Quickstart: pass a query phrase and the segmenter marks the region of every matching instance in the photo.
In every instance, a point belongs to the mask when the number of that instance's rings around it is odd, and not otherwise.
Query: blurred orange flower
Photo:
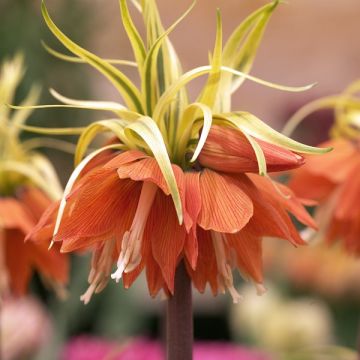
[[[52,232],[44,231],[37,237],[37,241],[24,243],[25,236],[36,224],[44,211],[51,203],[53,199],[61,196],[62,190],[53,168],[46,158],[32,149],[37,146],[41,146],[41,140],[37,139],[21,142],[19,134],[21,126],[30,114],[29,110],[23,109],[11,112],[8,107],[0,106],[0,296],[9,292],[16,295],[23,295],[26,291],[34,270],[38,271],[43,279],[49,283],[61,296],[62,287],[67,280],[68,266],[67,257],[54,250],[48,252]],[[24,72],[22,58],[19,54],[11,60],[4,61],[0,69],[0,104],[11,102]],[[26,103],[36,101],[40,92],[37,87],[33,87],[24,101]]]
[[[292,178],[289,185],[298,196],[316,200],[320,203],[315,213],[318,220],[320,231],[317,238],[324,238],[326,242],[331,243],[337,240],[341,240],[346,250],[360,256],[360,124],[359,99],[353,95],[360,90],[360,82],[355,82],[341,95],[317,100],[299,111],[300,117],[295,114],[294,118],[297,122],[309,112],[321,107],[331,106],[335,108],[335,121],[330,133],[331,139],[319,146],[333,147],[333,151],[324,155],[320,158],[308,157],[304,166],[292,173]]]
[[[1,253],[0,257],[1,279],[1,294],[8,286],[11,292],[16,295],[24,295],[31,277],[33,270],[38,271],[43,278],[51,284],[55,281],[54,288],[59,289],[57,284],[65,284],[67,280],[68,266],[67,257],[59,253],[59,249],[53,249],[48,252],[49,240],[53,234],[50,232],[44,232],[38,242],[24,242],[25,235],[33,229],[43,212],[52,202],[39,190],[33,187],[24,187],[22,190],[18,189],[16,197],[4,197],[0,198],[0,221],[1,225],[0,240]]]

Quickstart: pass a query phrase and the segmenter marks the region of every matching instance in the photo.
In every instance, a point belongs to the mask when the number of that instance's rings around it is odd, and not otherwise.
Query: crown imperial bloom
[[[274,1],[257,10],[238,26],[223,47],[221,16],[217,13],[217,32],[210,64],[183,73],[176,53],[168,37],[170,33],[193,7],[165,31],[161,22],[155,1],[151,0],[135,3],[143,17],[147,33],[146,43],[141,37],[132,20],[126,0],[120,0],[122,20],[134,52],[135,62],[120,60],[105,60],[89,52],[73,42],[54,24],[44,4],[42,8],[44,18],[50,30],[75,57],[65,55],[45,45],[46,49],[55,56],[68,61],[88,63],[101,72],[117,88],[125,104],[100,101],[82,101],[67,98],[52,90],[52,94],[65,105],[57,106],[107,110],[113,118],[98,121],[81,130],[75,157],[76,167],[66,187],[63,200],[45,214],[30,236],[34,236],[48,226],[54,229],[54,242],[60,242],[64,252],[88,249],[93,253],[88,289],[81,299],[87,304],[93,294],[101,291],[111,276],[117,283],[121,278],[126,288],[130,287],[141,272],[145,271],[150,294],[155,297],[161,289],[170,297],[174,292],[175,270],[182,262],[195,287],[202,293],[209,284],[214,295],[228,291],[236,303],[240,298],[233,284],[232,269],[238,269],[245,278],[255,282],[259,294],[264,291],[262,268],[262,237],[269,236],[282,238],[296,245],[304,244],[290,218],[289,212],[309,227],[316,226],[301,203],[288,188],[271,180],[266,173],[288,170],[301,166],[304,162],[303,153],[322,153],[330,150],[310,147],[294,141],[275,131],[249,112],[231,112],[231,94],[246,80],[286,91],[305,91],[309,86],[296,88],[274,84],[249,75],[257,47],[267,23],[279,1]],[[189,102],[186,86],[194,79],[206,75],[207,81],[195,102]],[[103,147],[83,157],[95,136],[103,132],[111,133],[115,137]],[[140,90],[115,65],[129,65],[137,67],[141,84]],[[58,129],[59,133],[77,133],[80,129]],[[30,131],[47,131],[28,127]]]
[[[290,132],[308,113],[323,108],[335,108],[335,120],[330,132],[330,139],[319,146],[331,146],[334,151],[321,157],[321,160],[309,157],[305,166],[293,172],[290,187],[295,191],[297,195],[316,200],[319,204],[315,215],[318,220],[320,229],[318,236],[331,244],[338,240],[343,244],[346,250],[353,254],[360,255],[360,205],[358,200],[360,195],[360,183],[359,179],[360,167],[360,114],[359,110],[360,101],[358,95],[360,88],[360,81],[352,83],[342,94],[316,100],[299,110],[290,121],[286,130]]]
[[[19,135],[19,127],[30,114],[27,108],[10,113],[5,104],[11,102],[24,71],[22,57],[18,56],[13,59],[4,62],[0,70],[0,298],[8,293],[15,295],[24,295],[26,291],[34,270],[38,271],[47,284],[54,288],[61,296],[64,292],[63,287],[67,280],[68,265],[66,256],[59,253],[59,246],[49,252],[48,248],[52,233],[46,228],[42,229],[32,241],[24,242],[24,238],[35,226],[44,212],[51,204],[54,199],[61,197],[62,191],[53,169],[48,160],[32,149],[42,144],[36,139],[20,142]],[[39,95],[39,88],[33,87],[23,104],[33,103]],[[51,182],[52,188],[48,187]]]

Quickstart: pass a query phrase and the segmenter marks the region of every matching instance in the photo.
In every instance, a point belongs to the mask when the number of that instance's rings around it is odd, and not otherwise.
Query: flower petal
[[[80,237],[89,237],[98,236],[115,230],[119,219],[126,213],[131,202],[137,204],[141,188],[141,183],[134,182],[127,179],[123,180],[119,179],[116,172],[112,170],[99,169],[96,173],[92,174],[92,180],[85,183],[80,192],[68,202],[66,209],[71,212],[71,216],[65,216],[58,232],[55,237],[55,241],[66,241],[67,238]]]
[[[29,253],[27,244],[24,244],[24,234],[17,230],[7,230],[5,237],[6,240],[5,249],[6,268],[8,269],[10,282],[10,289],[17,295],[24,295],[27,289],[28,284],[30,280],[31,274],[31,266],[29,258]]]
[[[326,175],[316,175],[312,173],[307,170],[306,165],[302,168],[298,169],[292,173],[292,177],[288,184],[288,185],[296,195],[303,197],[307,199],[312,199],[320,201],[325,199],[328,195],[329,196],[334,189],[336,185],[335,183],[328,179]]]
[[[254,183],[263,193],[263,195],[272,200],[268,200],[278,204],[277,207],[281,207],[286,210],[293,214],[299,221],[306,225],[315,229],[318,228],[313,218],[309,214],[304,207],[300,201],[290,189],[286,186],[282,184],[278,183],[273,180],[253,174],[248,174],[249,177]]]
[[[230,247],[234,249],[236,254],[237,263],[240,270],[245,276],[248,276],[252,279],[257,283],[263,283],[262,264],[262,242],[261,238],[248,232],[246,228],[235,234],[227,234],[226,238]]]
[[[333,147],[335,150],[318,157],[309,157],[306,159],[306,163],[303,168],[314,175],[323,176],[335,183],[342,183],[347,178],[353,167],[358,160],[358,151],[351,141],[340,139],[335,139],[319,145],[322,147]]]
[[[259,168],[258,162],[253,148],[241,131],[227,127],[214,125],[211,130],[199,158],[200,163],[205,166],[219,171],[239,173],[244,172],[258,172]],[[292,169],[301,166],[304,161],[303,157],[288,150],[261,140],[255,139],[258,144],[261,148],[264,154],[268,172],[277,171],[282,171]]]
[[[202,207],[199,216],[198,222],[201,227],[206,230],[213,230],[222,233],[234,233],[240,231],[249,221],[253,214],[253,205],[250,198],[243,191],[235,179],[226,175],[221,175],[211,170],[205,169],[200,176],[200,187],[202,202]]]
[[[198,252],[198,247],[196,235],[197,220],[201,209],[200,181],[200,172],[185,172],[185,186],[186,190],[185,197],[185,212],[184,223],[188,233],[189,233],[186,238],[184,248],[185,255],[191,266],[194,270],[196,267]],[[191,220],[191,229],[187,225],[188,223],[186,214],[188,214]]]
[[[34,220],[31,215],[21,203],[21,202],[11,198],[0,198],[0,227],[7,229],[18,229],[23,232],[23,236],[30,232],[35,225]]]
[[[187,271],[192,279],[194,285],[200,293],[204,293],[207,283],[209,283],[212,291],[215,296],[218,290],[218,285],[217,278],[218,274],[217,265],[215,254],[215,251],[210,233],[209,231],[205,231],[198,226],[197,235],[199,249],[199,253],[197,262],[197,266],[195,271],[186,263],[187,267]]]
[[[185,227],[178,224],[176,212],[170,196],[165,196],[160,192],[158,192],[155,198],[148,220],[149,227],[147,229],[150,235],[153,257],[159,265],[165,281],[170,292],[173,293],[174,289],[174,282],[175,272],[179,259],[180,255],[183,250],[186,233]]]

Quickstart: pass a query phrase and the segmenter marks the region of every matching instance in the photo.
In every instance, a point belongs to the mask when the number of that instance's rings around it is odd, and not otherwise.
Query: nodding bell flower
[[[334,108],[334,122],[329,134],[330,139],[319,146],[329,146],[334,149],[331,153],[324,155],[320,160],[315,158],[308,158],[305,166],[294,172],[289,186],[300,196],[316,200],[319,204],[315,215],[318,220],[320,230],[317,239],[323,239],[330,244],[339,240],[350,253],[360,256],[360,128],[360,80],[351,84],[342,94],[319,99],[305,106],[296,113],[288,124],[287,131],[292,131],[302,119],[312,112],[322,108]]]
[[[36,270],[46,282],[61,294],[63,293],[63,286],[67,280],[67,257],[54,249],[49,252],[48,248],[53,234],[48,231],[44,231],[31,241],[24,242],[24,238],[35,226],[46,209],[51,205],[53,201],[62,196],[62,190],[52,167],[47,159],[32,149],[42,145],[42,140],[36,138],[22,142],[19,137],[20,127],[30,114],[31,110],[23,109],[11,112],[9,108],[3,105],[11,102],[17,87],[24,73],[22,56],[18,55],[11,60],[5,61],[0,69],[0,231],[0,297],[9,293],[15,295],[22,295],[26,292],[32,273]],[[24,106],[37,100],[39,93],[39,87],[33,87],[24,101]]]
[[[143,40],[134,24],[126,0],[119,0],[123,24],[134,52],[135,61],[105,60],[74,43],[54,24],[43,2],[42,11],[46,23],[53,34],[74,56],[64,54],[44,45],[51,54],[64,60],[89,64],[102,73],[117,89],[124,103],[76,100],[67,98],[52,90],[53,96],[64,104],[59,106],[106,110],[113,114],[111,118],[95,122],[82,130],[75,155],[76,168],[70,178],[59,206],[46,214],[33,232],[33,237],[45,228],[54,227],[54,243],[60,242],[62,251],[71,252],[80,249],[90,249],[93,255],[89,280],[90,286],[81,299],[87,304],[93,294],[101,291],[112,277],[117,283],[121,278],[126,288],[130,287],[141,272],[145,270],[150,294],[154,296],[162,289],[168,296],[174,293],[174,276],[177,265],[183,261],[195,287],[202,293],[208,283],[214,295],[228,290],[236,303],[240,297],[234,287],[232,271],[237,268],[244,277],[254,282],[260,294],[264,291],[262,268],[262,237],[275,236],[288,240],[295,245],[304,244],[290,218],[289,212],[308,226],[315,227],[314,222],[303,207],[302,200],[297,199],[289,189],[272,181],[266,173],[292,169],[303,165],[303,153],[322,153],[330,150],[311,147],[292,140],[275,131],[249,112],[231,110],[231,94],[246,80],[286,91],[304,91],[312,86],[295,88],[271,83],[249,74],[259,42],[278,1],[271,2],[248,16],[234,31],[223,46],[221,14],[217,13],[215,45],[208,64],[184,73],[169,36],[193,7],[192,5],[173,25],[164,29],[154,0],[133,2],[144,21],[147,37]],[[84,157],[90,144],[96,135],[105,131],[116,137],[104,146]],[[207,81],[195,101],[190,101],[186,90],[191,80],[207,75]],[[139,89],[117,66],[136,66],[141,84]],[[77,133],[80,129],[58,129],[59,133]],[[43,131],[32,127],[27,130]]]

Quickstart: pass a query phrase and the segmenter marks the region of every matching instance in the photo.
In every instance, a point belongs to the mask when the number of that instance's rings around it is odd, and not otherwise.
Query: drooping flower
[[[0,295],[10,292],[16,295],[23,295],[26,291],[34,269],[38,271],[45,281],[59,291],[67,279],[67,258],[54,249],[49,252],[48,249],[52,235],[52,232],[43,232],[36,242],[32,241],[24,242],[25,237],[35,226],[44,212],[51,204],[54,199],[61,197],[62,191],[52,167],[46,158],[32,150],[32,146],[41,143],[32,140],[21,142],[19,138],[19,127],[26,119],[30,113],[25,109],[11,112],[3,105],[12,101],[17,86],[23,75],[22,57],[19,56],[10,61],[5,61],[0,72],[0,141]],[[38,98],[39,88],[33,87],[23,104],[33,103]]]
[[[210,64],[182,73],[179,61],[168,36],[187,13],[166,30],[162,27],[155,1],[143,1],[136,6],[143,16],[147,34],[147,44],[143,42],[132,20],[126,0],[120,0],[122,20],[134,51],[136,62],[131,64],[138,68],[141,84],[141,91],[117,67],[73,43],[52,21],[44,4],[41,11],[50,30],[76,57],[64,55],[46,46],[49,52],[65,60],[88,63],[104,74],[119,91],[126,105],[116,103],[72,100],[52,91],[53,95],[65,104],[61,106],[107,110],[116,114],[115,118],[95,122],[82,131],[75,156],[77,166],[69,180],[62,201],[45,214],[31,235],[36,237],[44,229],[54,229],[54,243],[60,242],[63,252],[89,248],[93,253],[89,282],[90,286],[81,299],[86,303],[106,286],[115,262],[118,269],[110,276],[118,282],[122,277],[125,288],[129,287],[144,269],[150,293],[153,297],[162,289],[167,294],[174,293],[174,276],[177,265],[183,260],[195,287],[202,293],[208,283],[214,294],[228,290],[236,303],[240,297],[233,285],[232,269],[237,268],[245,278],[251,279],[256,285],[259,293],[264,292],[261,253],[261,241],[264,236],[276,236],[287,240],[296,245],[304,244],[290,218],[290,212],[307,226],[316,227],[300,201],[284,186],[273,182],[266,173],[296,168],[303,164],[303,153],[321,153],[330,150],[310,147],[294,141],[273,130],[251,113],[231,111],[231,95],[246,79],[282,90],[299,91],[309,87],[293,88],[269,83],[248,74],[265,27],[279,1],[274,1],[256,11],[237,27],[223,48],[221,16],[217,14],[217,34]],[[208,79],[196,101],[189,102],[185,87],[190,81],[202,75],[208,75]],[[82,159],[89,145],[97,134],[110,131],[116,139]],[[76,133],[79,129],[59,129],[59,133]],[[122,66],[129,61],[115,61]],[[45,130],[27,127],[33,131]]]
[[[307,159],[305,166],[293,172],[290,186],[298,196],[310,198],[320,202],[315,213],[319,223],[320,231],[317,239],[323,239],[330,244],[340,239],[346,250],[353,254],[360,255],[360,145],[360,101],[357,95],[360,89],[360,82],[358,81],[349,86],[342,94],[317,100],[300,109],[290,122],[287,130],[291,131],[307,114],[320,108],[326,107],[335,108],[335,119],[329,135],[331,139],[319,146],[333,146],[334,151],[323,156],[321,160],[311,157]]]

